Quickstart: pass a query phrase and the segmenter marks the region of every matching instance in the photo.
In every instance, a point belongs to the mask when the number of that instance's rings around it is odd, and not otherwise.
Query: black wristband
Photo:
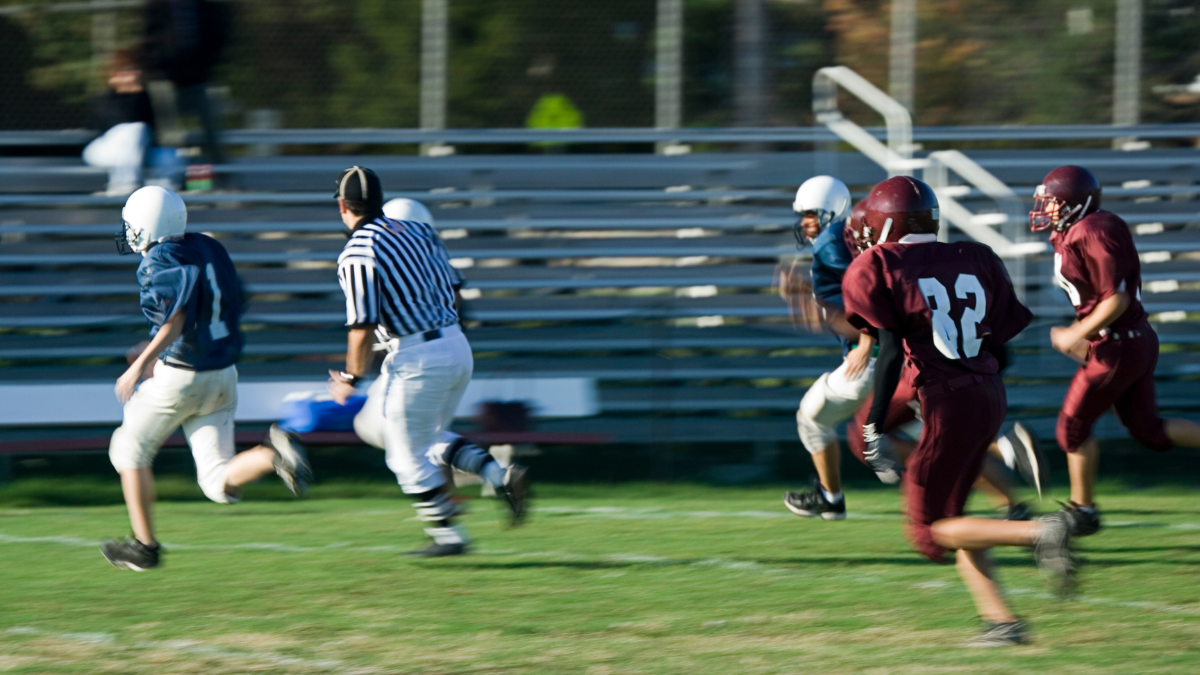
[[[352,386],[357,386],[360,380],[360,377],[349,373],[344,371],[340,371],[339,375],[342,381]]]

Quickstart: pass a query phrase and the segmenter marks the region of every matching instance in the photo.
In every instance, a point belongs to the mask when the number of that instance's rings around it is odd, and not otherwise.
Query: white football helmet
[[[186,207],[180,196],[172,190],[157,186],[147,186],[137,190],[130,195],[122,211],[123,225],[122,231],[116,237],[118,251],[122,254],[137,252],[145,254],[151,246],[168,238],[181,236],[185,233],[187,217]]]
[[[383,206],[383,212],[386,217],[394,220],[420,222],[435,227],[435,221],[429,210],[421,202],[405,198],[397,198],[389,201]]]
[[[839,179],[825,174],[807,179],[798,189],[793,204],[793,211],[802,216],[806,213],[816,213],[821,231],[831,224],[847,217],[851,208],[851,197],[847,186]],[[799,242],[803,243],[805,239],[802,228],[798,221],[794,226],[794,231]]]

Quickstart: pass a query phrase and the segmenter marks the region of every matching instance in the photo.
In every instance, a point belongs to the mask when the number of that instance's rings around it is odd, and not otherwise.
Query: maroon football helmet
[[[855,241],[860,252],[878,243],[896,242],[905,235],[923,233],[937,233],[939,226],[939,205],[934,191],[923,181],[905,176],[896,176],[877,184],[862,205],[864,212],[856,233]]]
[[[1065,231],[1074,223],[1099,209],[1101,202],[1101,187],[1097,178],[1085,168],[1072,165],[1065,165],[1050,172],[1036,190],[1034,209],[1028,213],[1031,231],[1042,231],[1052,227],[1059,232]]]
[[[850,252],[852,257],[857,257],[861,252],[859,245],[862,230],[865,224],[866,198],[854,205],[850,215],[847,219],[844,227],[843,238]]]

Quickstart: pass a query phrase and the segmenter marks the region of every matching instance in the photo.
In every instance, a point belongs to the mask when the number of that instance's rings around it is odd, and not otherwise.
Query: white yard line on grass
[[[676,510],[648,507],[641,508],[604,506],[600,507],[551,506],[549,507],[535,507],[533,512],[555,515],[595,516],[615,519],[646,520],[665,519],[712,519],[716,518],[755,519],[784,519],[795,520],[797,517],[781,508],[777,511],[748,510],[742,511]],[[889,515],[864,513],[851,511],[847,517],[851,519],[878,519],[899,518],[899,514]]]
[[[357,673],[362,675],[379,672],[375,669],[351,668],[345,662],[329,659],[313,660],[254,651],[245,651],[210,645],[198,640],[148,640],[122,644],[115,635],[108,633],[86,633],[74,632],[58,633],[25,626],[9,628],[4,633],[8,635],[36,638],[47,638],[75,643],[111,645],[123,649],[146,650],[163,650],[189,655],[243,660],[252,659],[273,666],[294,666],[341,673]]]

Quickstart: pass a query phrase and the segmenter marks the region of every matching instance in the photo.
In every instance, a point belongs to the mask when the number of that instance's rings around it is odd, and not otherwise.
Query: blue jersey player
[[[237,502],[242,486],[275,470],[295,492],[308,478],[307,461],[291,448],[260,447],[235,456],[233,426],[237,397],[236,364],[243,346],[238,321],[244,305],[242,286],[224,246],[207,235],[186,232],[186,209],[181,197],[169,190],[151,185],[131,194],[122,212],[124,225],[116,240],[121,253],[139,252],[144,256],[137,271],[141,309],[151,324],[151,340],[117,381],[115,392],[124,407],[122,424],[112,435],[109,457],[120,475],[134,538],[106,541],[100,549],[112,565],[140,571],[159,565],[159,546],[153,531],[152,512],[155,495],[152,461],[167,436],[182,426],[195,460],[199,485],[208,498],[223,505]]]
[[[793,229],[800,245],[811,243],[813,256],[807,280],[795,264],[779,273],[779,287],[793,317],[799,317],[814,331],[827,327],[843,346],[844,362],[832,371],[822,374],[803,396],[796,415],[799,438],[812,457],[817,473],[817,483],[807,492],[786,492],[783,504],[799,516],[838,520],[845,519],[846,509],[840,483],[840,453],[836,427],[853,416],[870,396],[874,374],[874,338],[855,329],[846,319],[842,291],[843,278],[853,258],[851,247],[855,234],[846,221],[852,219],[850,194],[844,183],[833,176],[816,176],[801,184],[792,206],[799,218]],[[1009,466],[1018,468],[1031,484],[1045,470],[1036,438],[1019,424],[992,445],[992,454],[1001,455]],[[1028,518],[1028,509],[1016,500],[1002,470],[990,462],[984,469],[984,481],[1011,518]],[[896,483],[900,476],[894,471],[877,472],[883,482]],[[897,438],[897,455],[905,456],[912,445]]]
[[[808,280],[803,279],[796,265],[780,272],[780,291],[794,317],[799,317],[814,331],[827,325],[843,345],[844,361],[837,369],[821,375],[804,396],[796,413],[799,438],[812,456],[819,480],[812,491],[800,493],[787,492],[784,501],[786,507],[797,515],[835,520],[845,519],[845,506],[840,483],[840,458],[836,426],[853,415],[869,390],[873,338],[856,330],[846,321],[842,296],[842,279],[852,257],[844,236],[845,222],[851,211],[851,196],[843,181],[831,176],[816,176],[805,181],[797,191],[793,207],[799,219],[793,228],[799,244],[812,244],[812,261]]]

